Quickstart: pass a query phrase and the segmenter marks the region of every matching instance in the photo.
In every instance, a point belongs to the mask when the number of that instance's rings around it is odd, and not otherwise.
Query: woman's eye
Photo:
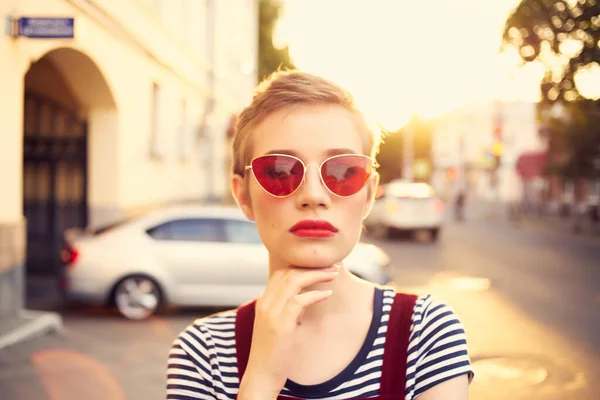
[[[266,170],[266,174],[271,177],[278,177],[279,175],[279,173],[277,169],[275,168],[269,168]]]
[[[345,177],[349,177],[356,174],[357,172],[357,168],[353,167],[348,167],[345,171],[344,175]]]
[[[276,168],[268,168],[266,172],[268,176],[272,178],[281,179],[286,177],[290,174],[284,170]]]

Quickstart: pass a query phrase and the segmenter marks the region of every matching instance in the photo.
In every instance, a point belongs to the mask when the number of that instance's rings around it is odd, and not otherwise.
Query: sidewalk
[[[6,348],[46,334],[60,331],[63,325],[62,318],[59,314],[52,312],[29,310],[20,310],[18,314],[12,319],[3,323],[0,329],[0,351]]]
[[[530,226],[535,228],[548,229],[584,236],[595,237],[600,237],[600,224],[593,225],[589,224],[578,224],[574,221],[570,219],[564,219],[554,216],[545,216],[541,217],[523,217],[516,221],[517,224],[522,224],[526,226]]]
[[[593,240],[600,240],[600,222],[593,222],[586,216],[578,218],[576,217],[561,217],[557,215],[522,215],[515,218],[507,217],[509,221],[520,227],[543,230],[567,235],[584,237]]]
[[[538,215],[534,214],[524,215],[510,215],[508,204],[480,200],[467,205],[466,212],[466,220],[497,222],[506,222],[518,228],[528,229],[532,229],[585,238],[592,240],[600,240],[600,222],[592,223],[586,216],[578,220],[574,217],[563,217],[553,214],[548,214]]]
[[[60,307],[61,301],[54,279],[41,277],[27,277],[26,290],[25,309],[21,310],[14,318],[4,323],[0,327],[0,351],[11,346],[17,345],[28,340],[49,334],[61,331],[63,327],[63,321],[61,315],[55,311]]]

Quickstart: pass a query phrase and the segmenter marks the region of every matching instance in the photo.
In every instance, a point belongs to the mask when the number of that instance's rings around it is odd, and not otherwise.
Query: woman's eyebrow
[[[297,152],[293,150],[288,150],[283,149],[279,150],[271,150],[265,153],[265,155],[274,154],[283,154],[288,155],[297,156],[298,153]]]
[[[345,154],[357,154],[357,152],[351,149],[345,148],[336,148],[332,149],[328,149],[327,151],[327,155],[331,156]]]
[[[354,150],[346,148],[333,148],[326,150],[326,156],[332,156],[344,154],[359,154]],[[293,150],[285,149],[278,149],[274,150],[271,150],[265,153],[265,155],[279,154],[283,154],[298,157],[298,152]]]

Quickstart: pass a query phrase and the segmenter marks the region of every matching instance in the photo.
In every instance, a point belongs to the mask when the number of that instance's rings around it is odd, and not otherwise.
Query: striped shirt
[[[169,355],[167,385],[167,399],[177,400],[206,399],[228,400],[235,399],[239,385],[235,343],[235,326],[236,310],[230,310],[197,320],[185,329],[174,342]],[[428,389],[447,380],[464,374],[473,375],[469,359],[464,328],[451,308],[428,294],[418,298],[413,311],[408,351],[405,400],[411,400]],[[388,320],[395,293],[394,288],[376,288],[373,319],[366,339],[361,349],[350,365],[334,378],[324,383],[316,385],[304,385],[288,380],[280,395],[308,399],[355,399],[379,396],[379,388]]]

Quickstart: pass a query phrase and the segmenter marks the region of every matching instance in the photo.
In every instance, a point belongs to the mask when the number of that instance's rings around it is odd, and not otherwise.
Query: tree
[[[382,183],[386,183],[392,180],[401,178],[403,173],[403,166],[405,142],[405,136],[408,125],[394,132],[384,132],[383,139],[377,159],[379,166],[378,170],[380,174]],[[428,121],[418,119],[411,122],[413,151],[412,152],[414,161],[425,161],[430,166],[425,176],[417,176],[417,171],[413,171],[415,181],[429,181],[432,168],[432,145],[433,129],[431,125]]]
[[[376,158],[379,165],[378,171],[380,175],[381,183],[386,183],[392,180],[400,178],[402,175],[404,140],[401,130],[396,132],[385,132],[383,136],[383,141],[380,147],[380,150]]]
[[[551,162],[549,173],[557,173],[571,179],[600,177],[600,166],[596,166],[600,160],[600,99],[585,99],[577,85],[575,79],[577,73],[594,65],[600,66],[600,0],[522,0],[507,20],[504,31],[503,46],[516,46],[524,63],[539,61],[545,66],[546,72],[540,87],[542,99],[539,108],[542,123],[551,128],[546,130],[549,136],[549,149]],[[559,103],[566,109],[566,118],[557,119],[548,112],[553,105]]]
[[[512,45],[518,48],[521,59],[525,62],[540,61],[547,68],[541,87],[543,102],[574,101],[582,98],[575,81],[576,74],[583,69],[600,63],[600,0],[522,0],[506,22],[503,37],[503,46]],[[561,66],[557,67],[556,60],[562,61]]]
[[[595,102],[591,100],[582,100],[566,104],[566,119],[552,121],[552,131],[553,135],[550,139],[550,150],[551,161],[549,166],[550,172],[558,174],[568,179],[586,178],[591,179],[600,179],[600,110]]]
[[[288,46],[280,48],[276,48],[273,42],[273,33],[281,13],[281,0],[259,0],[259,20],[258,57],[258,82],[262,81],[264,78],[280,68],[289,69],[296,68],[290,58]]]

